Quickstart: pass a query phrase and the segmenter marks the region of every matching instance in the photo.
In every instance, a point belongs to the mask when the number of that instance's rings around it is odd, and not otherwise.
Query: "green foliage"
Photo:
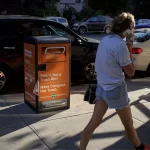
[[[41,9],[39,9],[35,8],[37,9],[32,9],[32,13],[31,11],[30,15],[35,16],[41,17],[50,16],[59,16],[60,14],[59,15],[58,11],[50,9],[45,9],[47,10]]]
[[[94,0],[88,0],[88,10],[87,8],[82,10],[81,12],[76,12],[73,8],[69,8],[69,9],[64,11],[63,16],[69,20],[71,20],[73,14],[75,15],[77,20],[81,20],[84,18],[90,17],[94,15],[108,15],[113,16],[120,12],[127,11],[133,13],[136,17],[137,18],[150,18],[149,12],[150,4],[150,0],[138,0],[138,3],[137,0]],[[56,5],[57,0],[22,0],[23,10],[23,14],[39,16],[52,16],[50,15],[57,16],[55,15],[59,16],[59,11],[58,13],[55,3]]]
[[[125,10],[129,10],[129,11],[133,8],[128,9],[131,3],[131,1],[134,1],[132,0],[105,0],[101,1],[97,0],[89,0],[88,2],[90,7],[95,10],[102,10],[103,14],[116,14],[121,11]],[[100,4],[97,3],[101,2],[100,3]]]
[[[47,16],[58,16],[60,15],[59,12],[58,13],[55,3],[56,5],[56,0],[42,0],[44,1],[36,0],[28,0],[24,1],[24,13],[29,15],[42,17]]]
[[[103,10],[99,10],[95,12],[94,15],[96,16],[100,15],[104,15],[104,11]]]
[[[76,12],[76,10],[72,7],[68,7],[70,8],[64,9],[63,13],[63,17],[65,17],[69,22],[72,18],[73,13],[75,16]]]
[[[79,21],[83,19],[84,18],[88,18],[94,15],[94,10],[90,8],[86,9],[84,9],[79,12],[76,12],[75,16],[76,14],[76,20],[80,20]]]

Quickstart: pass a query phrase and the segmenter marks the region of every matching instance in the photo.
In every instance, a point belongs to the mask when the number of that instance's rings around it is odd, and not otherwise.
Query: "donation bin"
[[[71,58],[70,53],[70,41],[69,39],[57,36],[41,36],[37,37],[25,37],[24,46],[24,87],[25,85],[24,91],[24,95],[25,103],[35,109],[37,113],[42,112],[61,109],[66,109],[70,108],[70,62]]]

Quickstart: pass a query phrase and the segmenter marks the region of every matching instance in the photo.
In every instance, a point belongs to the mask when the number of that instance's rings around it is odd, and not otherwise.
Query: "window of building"
[[[81,0],[76,0],[76,3],[81,3]]]

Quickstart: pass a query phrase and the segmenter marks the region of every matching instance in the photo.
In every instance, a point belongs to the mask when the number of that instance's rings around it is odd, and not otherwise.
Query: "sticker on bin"
[[[39,82],[38,79],[34,87],[33,92],[34,94],[38,96],[38,92]]]
[[[52,98],[55,98],[56,96],[56,94],[52,94]]]

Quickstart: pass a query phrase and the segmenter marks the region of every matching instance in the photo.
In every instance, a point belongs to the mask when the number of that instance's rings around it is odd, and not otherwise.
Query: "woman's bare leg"
[[[80,150],[86,150],[86,148],[91,137],[95,129],[99,126],[102,121],[103,117],[105,114],[108,108],[108,105],[102,100],[97,100],[95,106],[94,110],[93,115],[90,121],[82,133],[80,143]]]
[[[116,110],[123,124],[128,137],[128,138],[135,147],[137,147],[141,145],[141,142],[133,125],[132,113],[131,112],[130,106],[126,107],[122,108],[124,109],[118,109]]]

